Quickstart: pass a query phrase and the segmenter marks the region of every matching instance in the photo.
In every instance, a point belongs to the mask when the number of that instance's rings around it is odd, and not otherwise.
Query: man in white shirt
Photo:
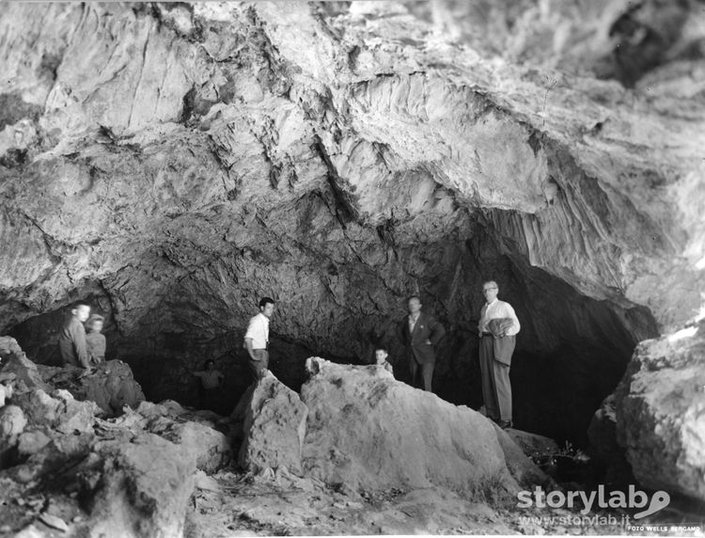
[[[483,293],[487,302],[482,308],[478,327],[480,339],[479,357],[482,380],[482,390],[487,416],[503,428],[512,427],[512,395],[509,374],[512,356],[516,341],[516,335],[520,330],[521,326],[512,306],[508,303],[497,299],[499,289],[496,281],[488,281],[483,284]]]
[[[269,357],[268,353],[269,333],[269,322],[274,310],[274,300],[268,297],[263,297],[259,303],[259,313],[250,319],[247,331],[245,335],[244,342],[249,355],[248,363],[257,381],[267,373]]]

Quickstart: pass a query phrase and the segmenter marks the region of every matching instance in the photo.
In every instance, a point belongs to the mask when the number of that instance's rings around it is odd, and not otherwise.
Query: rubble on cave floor
[[[313,357],[308,363],[310,377],[300,396],[269,375],[253,386],[230,419],[185,408],[170,400],[158,404],[142,401],[113,418],[92,400],[80,401],[68,390],[51,385],[65,373],[37,368],[14,343],[0,338],[1,374],[11,374],[16,389],[0,413],[0,536],[140,536],[205,538],[215,536],[407,534],[624,534],[617,514],[587,514],[591,517],[613,517],[614,523],[596,525],[570,524],[582,514],[564,509],[518,508],[516,493],[521,487],[558,487],[527,455],[552,452],[558,448],[550,440],[520,431],[502,431],[472,409],[450,405],[436,397],[396,381],[379,368],[338,365]],[[472,473],[463,470],[470,461],[476,467]],[[472,444],[463,431],[471,429]],[[339,414],[331,428],[332,412]],[[414,448],[422,454],[412,457]]]
[[[224,470],[212,476],[212,482],[201,488],[197,486],[193,499],[194,510],[186,526],[191,537],[271,535],[344,535],[407,534],[463,535],[526,534],[613,535],[626,534],[619,514],[589,514],[589,518],[603,518],[605,524],[591,526],[570,524],[583,516],[577,511],[533,508],[520,510],[508,499],[489,502],[485,499],[472,501],[443,488],[433,487],[405,491],[394,488],[386,491],[356,493],[326,486],[323,482],[313,479],[296,477],[285,471],[269,471],[258,474],[240,473]]]

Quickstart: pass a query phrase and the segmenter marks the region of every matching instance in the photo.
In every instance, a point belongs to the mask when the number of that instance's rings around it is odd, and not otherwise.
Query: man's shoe
[[[500,421],[498,422],[498,426],[503,429],[513,428],[513,424],[511,420],[506,420],[508,421]]]

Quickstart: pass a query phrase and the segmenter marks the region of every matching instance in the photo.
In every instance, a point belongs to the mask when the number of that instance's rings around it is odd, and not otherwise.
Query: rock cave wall
[[[108,318],[109,355],[129,362],[149,398],[195,402],[195,381],[189,372],[211,357],[228,376],[222,412],[228,412],[248,383],[241,346],[245,323],[263,294],[278,300],[273,324],[273,372],[294,389],[304,380],[303,359],[313,354],[350,362],[368,362],[377,340],[391,346],[399,378],[407,375],[390,322],[404,315],[404,297],[416,292],[450,332],[441,347],[435,384],[440,395],[452,402],[480,406],[476,327],[483,279],[498,280],[502,297],[514,304],[523,325],[512,374],[519,427],[582,443],[592,412],[620,380],[635,344],[691,317],[701,304],[705,232],[701,219],[703,118],[702,28],[692,22],[695,2],[642,2],[637,10],[620,1],[601,11],[581,3],[483,2],[470,9],[450,0],[427,3],[62,5],[10,5],[0,19],[0,57],[7,73],[0,82],[0,240],[0,331],[15,335],[31,359],[52,363],[61,309],[75,299],[87,299]],[[638,25],[653,29],[641,43]]]

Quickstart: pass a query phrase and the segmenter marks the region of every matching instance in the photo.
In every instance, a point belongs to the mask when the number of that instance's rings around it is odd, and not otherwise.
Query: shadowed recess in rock
[[[249,257],[235,259],[232,268],[223,259],[183,278],[158,304],[144,304],[145,290],[160,284],[153,279],[140,281],[146,288],[135,290],[135,302],[124,306],[130,312],[147,311],[122,328],[120,321],[129,315],[116,315],[109,285],[89,297],[95,308],[107,314],[108,357],[129,362],[149,399],[171,398],[193,406],[197,399],[196,381],[189,371],[199,368],[207,358],[213,358],[226,379],[217,411],[228,414],[251,381],[242,344],[247,319],[251,313],[238,299],[231,304],[214,299],[225,290],[217,274],[256,271],[270,284],[278,303],[272,323],[271,370],[286,384],[297,391],[305,379],[304,360],[314,352],[345,363],[370,364],[376,344],[388,346],[398,379],[409,381],[409,364],[394,330],[405,313],[405,297],[418,289],[426,308],[446,326],[448,336],[441,342],[434,382],[435,392],[448,401],[478,408],[482,405],[477,350],[477,324],[483,300],[479,293],[483,280],[492,278],[501,283],[500,295],[513,303],[523,324],[511,373],[516,402],[516,424],[524,429],[583,444],[591,415],[606,395],[616,387],[637,340],[656,334],[654,319],[644,308],[626,308],[580,295],[568,285],[523,261],[519,254],[501,254],[494,240],[480,225],[469,226],[472,236],[462,242],[447,240],[424,244],[390,246],[388,239],[376,239],[364,246],[364,257],[335,265],[338,244],[318,248],[331,260],[328,264],[307,262],[303,255],[283,257],[277,265],[263,264]],[[56,312],[28,320],[12,331],[33,359],[46,364],[59,364],[55,341],[62,313]]]

